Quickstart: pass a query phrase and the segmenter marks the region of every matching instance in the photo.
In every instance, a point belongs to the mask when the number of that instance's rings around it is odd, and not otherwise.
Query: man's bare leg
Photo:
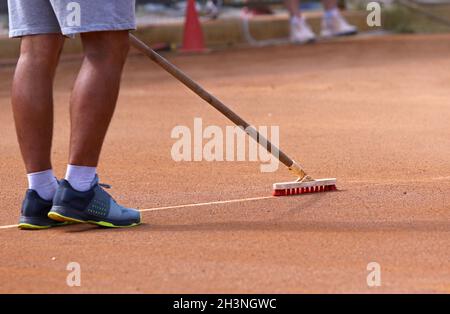
[[[71,120],[71,130],[69,163],[66,178],[77,191],[84,191],[90,189],[92,180],[95,176],[100,154],[106,133],[113,115],[118,96],[123,68],[129,49],[128,31],[106,31],[81,34],[84,51],[84,59],[73,89],[70,108]]]
[[[103,142],[116,106],[120,86],[122,71],[129,49],[129,42],[128,31],[113,31],[109,32],[98,32],[81,34],[84,50],[84,60],[73,89],[70,108],[71,120],[71,131],[69,164],[74,165],[96,167],[98,162]]]
[[[20,57],[17,64],[12,87],[12,105],[18,140],[27,172],[32,173],[51,169],[51,153],[53,122],[53,94],[52,89],[55,72],[59,59],[60,53],[64,43],[64,37],[59,34],[48,34],[44,35],[26,36],[22,38]]]

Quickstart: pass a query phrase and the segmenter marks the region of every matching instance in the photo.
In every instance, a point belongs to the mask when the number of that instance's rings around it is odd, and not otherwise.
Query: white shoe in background
[[[211,0],[208,0],[205,5],[204,7],[204,11],[205,15],[213,19],[217,19],[220,13],[218,6]]]
[[[322,24],[321,37],[327,38],[337,36],[344,36],[353,35],[357,33],[357,28],[354,26],[349,24],[341,14],[337,8],[324,13]]]
[[[316,36],[315,35],[307,23],[304,17],[299,17],[301,18],[292,18],[290,24],[290,41],[293,43],[298,44],[302,44],[311,42],[315,41]]]

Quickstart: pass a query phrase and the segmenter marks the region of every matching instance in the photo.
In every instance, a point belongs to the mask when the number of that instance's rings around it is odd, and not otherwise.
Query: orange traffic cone
[[[198,15],[195,6],[195,0],[188,0],[188,5],[187,5],[185,22],[184,29],[182,52],[202,52],[206,50],[204,46],[203,32],[200,24]]]

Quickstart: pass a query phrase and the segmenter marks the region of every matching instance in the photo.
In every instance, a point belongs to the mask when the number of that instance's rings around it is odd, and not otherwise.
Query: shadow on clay
[[[125,232],[134,231],[138,229],[147,231],[152,230],[157,230],[161,231],[161,229],[153,229],[154,226],[162,226],[160,225],[154,225],[143,222],[141,225],[133,227],[127,228],[112,228],[98,226],[90,224],[74,224],[64,227],[64,232],[74,233],[85,232],[90,232],[95,231],[99,232],[104,231]],[[288,209],[283,212],[280,212],[280,215],[274,219],[267,220],[272,222],[282,220],[283,216],[287,216],[295,212],[299,212],[300,211],[311,206],[317,202],[323,197],[325,193],[316,193],[318,194],[299,195],[293,196],[289,196],[290,199],[304,197],[306,201],[301,204],[301,208],[292,208]],[[337,193],[345,191],[343,190],[338,190],[336,191],[328,192],[325,194],[332,193]],[[189,226],[188,224],[186,225],[178,225],[181,226]],[[168,225],[172,227],[177,225]],[[192,207],[191,209],[185,209],[192,211]],[[279,199],[286,199],[284,197]]]
[[[138,231],[153,232],[182,232],[205,231],[221,231],[226,232],[247,231],[284,232],[329,232],[333,233],[340,232],[354,233],[387,232],[450,232],[450,222],[436,221],[413,221],[407,222],[403,221],[393,222],[377,221],[371,222],[363,221],[359,222],[357,221],[353,222],[343,221],[338,222],[334,221],[233,221],[228,222],[219,222],[175,225],[177,224],[167,225],[152,225],[150,224],[142,226]]]
[[[217,222],[208,222],[193,224],[150,224],[144,223],[139,226],[130,228],[121,228],[112,230],[109,228],[105,228],[83,224],[84,225],[72,226],[57,230],[59,231],[71,233],[88,232],[114,232],[118,233],[127,232],[144,232],[148,233],[155,232],[196,232],[200,231],[215,232],[259,231],[270,232],[332,232],[363,233],[384,231],[389,232],[450,232],[450,222],[434,221],[416,221],[406,222],[402,221],[394,222],[382,222],[378,221],[370,222],[365,221],[361,222],[336,221],[239,221]]]
[[[58,228],[64,232],[78,233],[76,232],[115,232],[119,233],[124,232],[178,232],[215,231],[227,232],[246,231],[287,232],[353,232],[357,233],[387,231],[394,232],[450,232],[450,221],[426,221],[422,220],[412,221],[335,221],[314,220],[302,221],[300,217],[293,221],[292,213],[299,213],[318,202],[325,194],[315,194],[301,204],[301,207],[287,208],[276,217],[267,220],[249,221],[223,221],[205,222],[189,224],[152,224],[149,216],[145,220],[150,223],[143,223],[138,226],[130,228],[120,228],[112,230],[109,228],[100,227],[87,224],[72,225],[64,228]],[[303,196],[292,196],[289,198],[301,197]],[[345,192],[341,190],[332,193]]]

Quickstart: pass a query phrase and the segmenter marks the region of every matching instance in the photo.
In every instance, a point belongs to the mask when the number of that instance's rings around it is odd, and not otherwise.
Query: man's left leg
[[[113,115],[119,91],[122,72],[129,48],[129,42],[128,31],[103,31],[99,32],[83,33],[81,36],[84,49],[84,59],[72,93],[70,110],[71,116],[71,131],[69,163],[65,180],[61,181],[53,203],[53,207],[48,216],[53,219],[64,221],[87,222],[110,227],[122,227],[135,225],[140,223],[140,213],[133,209],[125,208],[117,204],[102,188],[99,184],[96,173],[96,169],[106,133]]]
[[[69,164],[82,166],[97,167],[100,153],[107,130],[115,109],[119,91],[122,72],[129,48],[129,42],[128,31],[112,31],[110,32],[97,32],[81,34],[84,51],[84,57],[81,69],[76,80],[72,93],[70,106],[71,130]]]
[[[53,82],[60,55],[64,42],[64,37],[60,34],[38,34],[31,36],[23,36],[21,40],[20,56],[17,64],[13,82],[11,99],[18,140],[27,172],[29,187],[25,194],[19,222],[19,229],[43,229],[61,225],[46,217],[52,205],[52,200],[58,187],[58,183],[53,173],[51,161],[51,152],[53,128]]]

